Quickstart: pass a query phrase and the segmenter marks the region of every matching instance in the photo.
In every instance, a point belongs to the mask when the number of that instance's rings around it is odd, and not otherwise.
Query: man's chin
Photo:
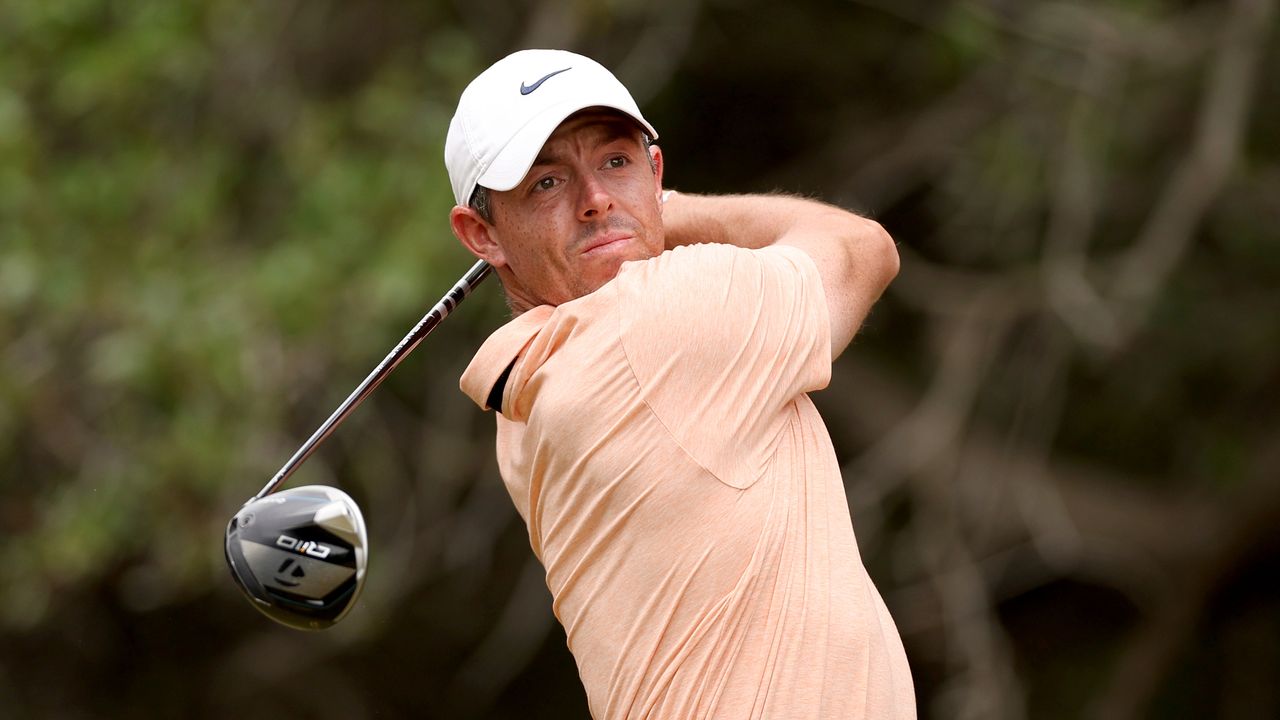
[[[594,292],[615,278],[623,263],[629,260],[625,258],[610,258],[603,261],[583,277],[586,292],[583,294]]]
[[[634,252],[612,254],[594,259],[594,260],[581,276],[582,280],[583,295],[594,292],[615,278],[624,263],[634,261],[649,259],[650,255],[640,252]]]

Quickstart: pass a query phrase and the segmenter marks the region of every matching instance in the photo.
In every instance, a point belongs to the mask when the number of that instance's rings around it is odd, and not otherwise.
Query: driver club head
[[[352,498],[343,491],[327,486],[311,485],[283,490],[249,502],[231,519],[226,532],[225,553],[232,575],[253,606],[275,621],[296,629],[317,630],[332,626],[350,611],[362,590],[367,564],[367,533],[361,511]]]

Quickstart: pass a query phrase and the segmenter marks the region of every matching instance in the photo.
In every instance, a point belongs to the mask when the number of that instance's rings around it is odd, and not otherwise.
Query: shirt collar
[[[493,409],[501,412],[501,408],[491,408],[488,404],[489,395],[495,384],[515,359],[528,345],[549,320],[555,308],[549,305],[541,305],[525,312],[492,333],[479,349],[460,378],[460,388],[480,407],[486,410]]]

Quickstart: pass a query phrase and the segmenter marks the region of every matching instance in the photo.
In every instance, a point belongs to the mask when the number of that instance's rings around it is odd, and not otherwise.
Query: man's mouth
[[[593,238],[582,247],[581,254],[588,254],[626,240],[630,239],[635,236],[629,233],[611,233]]]

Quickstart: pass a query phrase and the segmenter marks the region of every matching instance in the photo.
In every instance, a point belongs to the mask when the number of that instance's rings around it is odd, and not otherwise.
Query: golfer
[[[829,382],[832,361],[844,350],[899,266],[894,244],[878,224],[828,205],[782,196],[707,197],[663,191],[663,154],[631,95],[608,70],[586,57],[562,51],[528,50],[509,55],[478,76],[462,94],[446,141],[446,161],[457,203],[450,214],[451,229],[470,252],[494,265],[515,318],[488,337],[462,376],[461,387],[480,407],[496,411],[499,470],[541,562],[594,718],[914,718],[912,678],[896,627],[861,562],[832,442],[809,396]]]

